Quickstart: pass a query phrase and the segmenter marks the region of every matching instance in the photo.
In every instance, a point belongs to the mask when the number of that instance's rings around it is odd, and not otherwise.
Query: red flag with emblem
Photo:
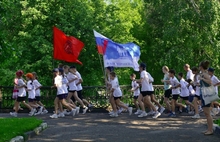
[[[72,62],[80,64],[82,64],[78,59],[78,57],[81,51],[85,44],[76,38],[72,36],[66,36],[62,31],[55,27],[53,27],[53,32],[54,42],[53,40],[54,51],[53,55],[54,59],[61,60],[68,62]]]

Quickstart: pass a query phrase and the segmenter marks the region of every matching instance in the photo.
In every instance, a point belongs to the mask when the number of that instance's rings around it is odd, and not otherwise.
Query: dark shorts
[[[34,102],[36,100],[34,99],[28,98],[28,102]]]
[[[138,99],[138,96],[133,96],[133,99]]]
[[[170,98],[172,93],[172,90],[170,89],[166,90],[165,89],[164,95],[166,98]]]
[[[189,102],[193,102],[194,97],[195,96],[191,95],[189,97]]]
[[[26,100],[26,96],[24,97],[20,97],[18,96],[16,100],[18,101],[16,102],[22,102]]]
[[[201,100],[200,96],[195,95],[194,97],[198,99],[199,100]]]
[[[74,93],[76,90],[68,90],[68,92]]]
[[[189,97],[184,97],[180,96],[181,99],[185,100],[189,100]]]
[[[144,97],[148,95],[149,96],[153,95],[154,93],[154,91],[141,91],[142,96]]]
[[[179,94],[173,94],[172,97],[173,100],[178,100]]]
[[[77,94],[80,99],[83,100],[82,90],[78,90],[80,91],[77,91]]]
[[[60,99],[58,100],[63,100],[65,98],[65,94],[60,94],[56,96]]]
[[[64,95],[65,100],[66,99],[68,95],[68,93],[67,93],[65,94]]]
[[[40,100],[40,96],[35,96],[35,101],[39,102]]]
[[[114,97],[114,100],[121,99],[121,97]]]

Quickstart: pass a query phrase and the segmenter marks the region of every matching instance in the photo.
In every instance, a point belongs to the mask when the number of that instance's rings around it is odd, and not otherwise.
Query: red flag
[[[67,62],[73,62],[77,63],[82,64],[78,59],[78,57],[81,51],[85,44],[76,38],[71,36],[66,36],[62,31],[55,27],[53,27],[54,41],[53,45],[54,47],[54,55],[53,53],[54,59],[61,60],[63,60]]]

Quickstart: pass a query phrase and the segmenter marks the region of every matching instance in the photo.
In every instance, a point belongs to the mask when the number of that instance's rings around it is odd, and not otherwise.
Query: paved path
[[[50,119],[49,114],[42,116],[36,116],[42,119],[48,123],[48,128],[41,133],[40,135],[36,136],[27,142],[93,142],[138,142],[136,141],[145,142],[209,142],[220,142],[220,135],[204,136],[201,132],[207,129],[206,128],[204,116],[200,119],[195,120],[190,118],[187,114],[182,114],[176,118],[167,118],[164,113],[160,118],[156,119],[152,119],[151,117],[142,118],[138,118],[134,114],[130,116],[126,113],[121,114],[118,118],[110,118],[107,113],[88,113],[84,115],[80,114],[74,117],[68,116],[64,118],[54,119]],[[22,114],[22,116],[26,116],[28,114]],[[220,118],[220,116],[216,116],[215,118]]]

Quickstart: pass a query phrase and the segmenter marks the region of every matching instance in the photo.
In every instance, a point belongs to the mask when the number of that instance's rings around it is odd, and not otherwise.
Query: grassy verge
[[[220,126],[220,119],[216,120],[214,120],[214,123]]]
[[[0,118],[0,142],[4,142],[9,141],[14,137],[16,137],[18,135],[24,136],[24,133],[30,131],[39,126],[42,122],[42,120],[40,120],[34,117],[29,117],[31,118]]]

